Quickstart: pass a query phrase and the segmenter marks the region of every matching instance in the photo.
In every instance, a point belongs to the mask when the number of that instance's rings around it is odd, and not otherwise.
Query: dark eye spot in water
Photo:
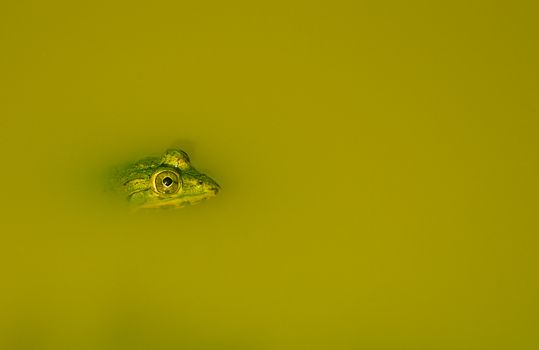
[[[202,185],[203,183],[204,182],[199,180],[197,183],[199,184],[197,185]]]
[[[173,180],[169,177],[165,177],[162,181],[164,185],[168,187],[169,186],[173,183]]]

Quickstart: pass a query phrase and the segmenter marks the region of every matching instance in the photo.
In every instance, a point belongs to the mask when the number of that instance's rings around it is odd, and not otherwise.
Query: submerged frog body
[[[181,208],[215,196],[219,192],[220,186],[208,176],[198,171],[191,165],[187,153],[179,149],[168,149],[161,158],[149,158],[143,159],[117,171],[113,179],[113,187],[120,193],[127,198],[130,203],[139,208]]]

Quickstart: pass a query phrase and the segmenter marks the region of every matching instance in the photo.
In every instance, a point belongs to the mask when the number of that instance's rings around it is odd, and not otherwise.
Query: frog
[[[216,196],[221,189],[217,182],[207,175],[199,171],[193,166],[187,153],[180,148],[172,148],[167,150],[159,157],[147,157],[131,163],[120,168],[116,168],[110,178],[109,187],[125,199],[131,208],[138,209],[183,208],[203,201]]]

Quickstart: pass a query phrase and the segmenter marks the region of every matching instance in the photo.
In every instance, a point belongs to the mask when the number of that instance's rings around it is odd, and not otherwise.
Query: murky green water
[[[20,2],[1,5],[0,108],[2,189],[0,239],[0,349],[531,349],[538,344],[537,222],[538,68],[536,5],[524,2],[507,4],[467,2],[449,4],[353,2],[190,3]],[[115,206],[97,184],[98,174],[109,166],[161,152],[171,146],[182,146],[190,155],[194,165],[220,183],[223,192],[209,202],[176,211],[132,213]]]

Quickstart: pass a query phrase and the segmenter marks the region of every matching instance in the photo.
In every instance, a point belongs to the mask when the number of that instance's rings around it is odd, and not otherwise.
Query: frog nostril
[[[169,187],[173,182],[173,180],[169,177],[165,177],[162,181],[165,186]]]

